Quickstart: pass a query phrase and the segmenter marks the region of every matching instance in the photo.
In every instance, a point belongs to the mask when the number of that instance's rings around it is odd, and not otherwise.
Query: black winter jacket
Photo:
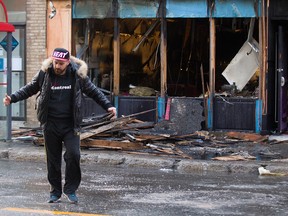
[[[92,99],[100,105],[106,110],[110,107],[112,107],[112,105],[102,92],[92,83],[87,75],[88,70],[87,65],[85,62],[75,57],[71,56],[71,64],[67,67],[71,67],[71,73],[75,75],[75,81],[72,86],[74,90],[73,99],[74,108],[73,106],[74,129],[77,134],[80,130],[80,124],[82,121],[83,115],[82,107],[83,97],[83,93]],[[52,71],[52,58],[47,58],[42,64],[41,70],[34,76],[30,82],[11,95],[11,103],[15,103],[19,101],[24,100],[36,94],[40,91],[40,94],[38,100],[37,113],[37,117],[42,126],[47,122],[48,110],[48,106],[51,90],[51,82],[50,75]]]

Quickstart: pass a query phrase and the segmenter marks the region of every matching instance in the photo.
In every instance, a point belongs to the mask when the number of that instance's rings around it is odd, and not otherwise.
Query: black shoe
[[[68,199],[69,202],[74,204],[78,203],[78,198],[75,193],[67,194],[64,193],[64,194]]]
[[[52,194],[51,196],[50,194],[50,197],[48,201],[48,203],[55,203],[60,202],[61,195],[59,196],[60,195],[56,195]]]

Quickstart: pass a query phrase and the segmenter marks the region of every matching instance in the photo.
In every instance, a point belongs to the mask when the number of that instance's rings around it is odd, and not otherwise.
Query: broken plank
[[[82,129],[86,129],[99,126],[107,124],[111,122],[111,117],[112,119],[113,115],[112,113],[107,113],[102,119],[98,119],[91,121],[82,122],[81,125]]]
[[[133,152],[129,151],[129,152],[124,151],[125,153],[137,155],[152,156],[168,157],[178,158],[182,158],[181,157],[177,155],[173,155],[161,154],[161,152],[157,153],[143,152]]]
[[[162,136],[154,135],[150,135],[141,134],[137,135],[134,135],[137,140],[141,141],[145,141],[152,140],[150,141],[164,140],[162,139],[166,140],[168,138],[164,137],[164,139]]]
[[[84,140],[86,141],[81,141],[81,147],[90,147],[109,148],[116,148],[122,150],[138,150],[145,149],[145,147],[142,143],[136,142],[123,142],[119,141],[103,140]]]
[[[154,126],[156,124],[153,122],[141,122],[137,123],[131,123],[127,124],[127,128],[149,128]]]
[[[116,132],[120,131],[121,132],[125,130],[138,129],[152,128],[154,126],[154,122],[144,122],[140,123],[126,123],[128,124],[120,128],[116,128],[110,131],[112,132]]]
[[[263,136],[258,134],[252,133],[235,132],[227,132],[226,135],[230,137],[244,140],[249,141],[258,142],[262,142],[268,139],[268,136]]]
[[[212,160],[227,161],[244,161],[249,160],[244,157],[240,155],[231,155],[229,156],[221,156],[212,158]]]
[[[124,124],[130,121],[132,119],[122,119],[120,120],[116,120],[108,124],[95,129],[89,130],[91,131],[84,132],[80,134],[80,140],[82,140],[90,137],[97,134],[101,133],[105,131],[107,131],[113,128]]]
[[[33,144],[37,146],[44,146],[45,142],[44,138],[43,137],[39,138],[41,137],[38,138],[34,140],[33,139]]]
[[[174,153],[170,147],[169,149],[167,148],[163,149],[163,148],[153,144],[147,144],[146,146],[154,150],[161,151],[159,152],[164,152],[170,154],[174,154]]]
[[[166,137],[167,138],[171,137],[171,135],[169,134],[165,134],[152,131],[137,131],[127,130],[123,130],[123,133],[127,133],[137,135],[146,135]]]
[[[127,118],[128,117],[129,118],[137,116],[143,114],[150,112],[156,111],[158,109],[154,108],[149,110],[148,110],[136,113],[121,117],[122,118]]]
[[[134,119],[133,122],[134,123],[144,123],[144,121],[138,119]]]
[[[89,149],[94,148],[109,149],[112,150],[122,150],[122,148],[120,147],[106,146],[97,145],[96,147],[94,146],[90,146],[86,147],[85,145],[86,148],[91,148]],[[83,147],[82,144],[81,147]]]
[[[178,155],[184,158],[192,159],[193,158],[188,155],[182,152],[180,149],[176,148],[165,148],[157,146],[153,144],[148,144],[145,146],[149,147],[154,150],[168,154],[173,155]]]
[[[184,157],[182,158],[193,159],[192,157],[187,154],[186,154],[181,150],[180,149],[175,147],[174,150],[175,151],[177,155]]]
[[[14,136],[20,134],[25,134],[37,131],[37,130],[41,130],[41,128],[36,128],[34,129],[26,129],[14,130],[13,129],[11,133],[13,137]]]

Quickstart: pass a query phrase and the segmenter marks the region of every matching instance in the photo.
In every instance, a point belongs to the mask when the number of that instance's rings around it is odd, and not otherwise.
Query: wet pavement
[[[30,142],[18,141],[0,142],[0,195],[6,199],[0,199],[0,215],[10,216],[19,215],[76,215],[80,216],[111,215],[195,215],[203,216],[210,215],[287,215],[288,187],[288,176],[260,176],[257,169],[264,164],[271,172],[288,174],[287,158],[288,152],[286,136],[278,136],[279,141],[267,142],[228,141],[216,142],[197,140],[187,144],[187,142],[177,145],[184,153],[190,155],[193,159],[183,158],[178,155],[160,154],[145,152],[133,152],[117,150],[94,149],[81,149],[81,159],[83,175],[83,181],[79,189],[79,197],[81,202],[76,206],[70,204],[63,198],[61,203],[53,205],[46,204],[49,187],[46,178],[45,152],[43,146],[38,146]],[[225,156],[235,154],[252,155],[255,159],[227,161],[213,160],[218,156]]]
[[[0,196],[0,215],[9,216],[22,216],[59,215],[90,216],[103,215],[128,216],[132,215],[147,216],[151,215],[160,216],[191,215],[195,216],[224,215],[245,215],[252,216],[256,215],[269,216],[273,215],[286,216],[288,209],[287,203],[288,199],[288,177],[264,177],[251,173],[237,173],[217,172],[195,171],[191,173],[182,172],[178,170],[159,168],[147,169],[136,167],[125,167],[89,164],[82,164],[82,182],[78,191],[79,201],[77,205],[68,203],[67,199],[62,198],[60,203],[50,204],[46,202],[48,195],[49,188],[46,178],[46,164],[41,162],[18,162],[5,159],[0,159]]]

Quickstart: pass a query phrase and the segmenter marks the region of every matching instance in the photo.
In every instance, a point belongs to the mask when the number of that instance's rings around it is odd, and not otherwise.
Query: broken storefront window
[[[195,19],[167,19],[167,96],[174,96],[198,97],[203,94],[203,85],[206,92],[209,91],[209,19],[203,18]],[[215,89],[216,93],[232,96],[257,96],[259,65],[258,58],[257,25],[251,29],[250,19],[237,18],[218,18],[216,22],[216,56]],[[160,54],[160,19],[138,19],[121,19],[120,24],[120,94],[146,96],[154,95],[160,91],[160,67],[161,63]],[[79,20],[75,19],[73,25],[74,30],[75,51],[89,63],[90,77],[97,86],[110,91],[113,84],[113,40],[114,24],[113,19],[99,19]],[[202,74],[205,80],[200,80]],[[201,72],[201,64],[203,69]]]

